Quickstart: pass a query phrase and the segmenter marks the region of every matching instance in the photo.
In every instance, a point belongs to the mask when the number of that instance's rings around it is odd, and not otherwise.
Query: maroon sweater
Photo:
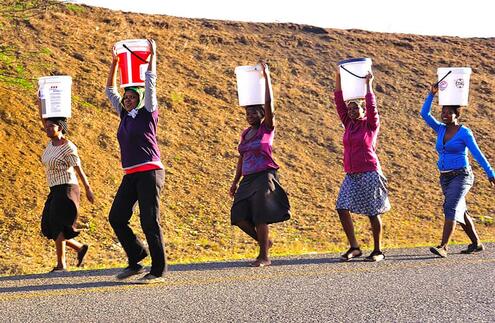
[[[379,117],[377,109],[375,97],[373,93],[368,93],[365,98],[366,104],[366,114],[364,118],[359,120],[352,120],[347,113],[347,107],[343,99],[342,91],[334,91],[334,98],[338,114],[345,129],[343,137],[344,153],[344,169],[346,173],[361,173],[379,170],[380,166],[376,151],[377,138],[379,130]]]

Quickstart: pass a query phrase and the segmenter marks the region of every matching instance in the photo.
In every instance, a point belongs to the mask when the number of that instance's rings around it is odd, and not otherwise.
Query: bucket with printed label
[[[71,88],[72,80],[70,76],[63,76],[47,76],[39,78],[38,82],[39,86],[39,97],[41,105],[42,118],[60,117],[71,118]]]
[[[453,105],[466,106],[468,105],[469,89],[470,76],[472,71],[470,67],[450,67],[452,68],[443,67],[437,69],[438,81],[439,105]]]
[[[114,51],[119,58],[120,80],[120,87],[137,86],[144,86],[145,80],[145,74],[148,68],[148,59],[151,53],[151,49],[148,40],[144,39],[130,39],[117,42],[114,46]]]
[[[366,77],[368,73],[371,69],[372,62],[370,58],[354,58],[341,61],[338,64],[340,71],[341,82],[341,86],[343,94],[344,101],[353,99],[364,98],[367,92],[366,87]]]

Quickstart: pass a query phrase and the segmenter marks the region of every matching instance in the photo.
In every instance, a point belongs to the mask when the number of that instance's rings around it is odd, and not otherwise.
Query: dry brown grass
[[[237,137],[245,126],[243,111],[237,106],[234,67],[265,59],[271,66],[276,102],[278,125],[274,155],[281,166],[281,179],[289,194],[293,210],[293,220],[273,226],[274,254],[336,251],[345,248],[345,239],[333,207],[343,175],[341,144],[342,130],[332,102],[333,75],[336,63],[344,58],[366,56],[374,59],[375,85],[382,121],[378,152],[385,173],[389,180],[393,210],[384,217],[386,247],[435,244],[442,232],[441,198],[435,164],[434,135],[419,118],[419,110],[438,66],[471,66],[473,70],[469,110],[465,112],[464,122],[472,128],[482,149],[491,162],[495,164],[495,148],[493,144],[495,51],[495,39],[469,39],[374,33],[357,30],[328,30],[292,24],[261,24],[187,19],[119,12],[73,5],[69,8],[61,6],[49,12],[23,20],[0,19],[0,179],[0,273],[44,272],[54,264],[54,247],[38,233],[40,214],[48,190],[39,157],[47,142],[38,120],[35,107],[36,82],[38,77],[53,74],[67,74],[73,77],[73,114],[70,139],[76,143],[97,198],[94,206],[83,200],[80,223],[89,229],[81,235],[81,240],[92,244],[87,265],[93,267],[123,264],[124,255],[107,221],[108,211],[121,178],[118,147],[115,137],[118,121],[103,94],[112,44],[121,39],[153,37],[158,43],[160,121],[159,142],[168,176],[162,197],[162,220],[166,238],[168,259],[177,262],[248,257],[255,255],[255,245],[229,223],[230,200],[227,193],[235,170]],[[495,240],[495,227],[482,217],[494,215],[493,193],[481,169],[474,164],[477,181],[469,196],[471,214],[479,220],[478,228],[484,240]],[[357,217],[356,229],[365,246],[371,241],[366,218]],[[467,237],[457,231],[454,242],[467,242]],[[140,230],[135,216],[132,223]]]

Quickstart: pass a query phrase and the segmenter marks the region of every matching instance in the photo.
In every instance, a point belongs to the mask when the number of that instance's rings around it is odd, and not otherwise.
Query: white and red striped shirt
[[[81,164],[77,151],[77,147],[71,142],[68,139],[67,142],[59,146],[54,146],[51,141],[48,144],[42,155],[41,160],[45,168],[49,187],[52,187],[56,185],[67,184],[78,184],[77,177],[73,166],[80,166]]]

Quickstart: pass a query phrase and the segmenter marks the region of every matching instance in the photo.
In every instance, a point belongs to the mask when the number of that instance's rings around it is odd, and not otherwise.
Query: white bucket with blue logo
[[[239,104],[240,106],[259,105],[265,103],[265,78],[264,78],[261,65],[257,65],[253,66],[239,66],[235,68],[235,72],[236,76]]]
[[[438,88],[439,105],[443,106],[450,105],[467,106],[468,104],[470,75],[472,71],[470,67],[452,67],[450,68],[438,68],[437,72],[439,81]]]
[[[42,118],[60,117],[64,117],[66,118],[71,117],[71,88],[72,80],[70,76],[47,76],[39,78],[38,82],[39,86],[39,97],[41,105]]]
[[[340,71],[341,81],[341,86],[343,94],[344,101],[353,99],[364,98],[367,92],[366,87],[366,76],[371,70],[372,62],[370,58],[354,58],[341,61],[338,63]]]

